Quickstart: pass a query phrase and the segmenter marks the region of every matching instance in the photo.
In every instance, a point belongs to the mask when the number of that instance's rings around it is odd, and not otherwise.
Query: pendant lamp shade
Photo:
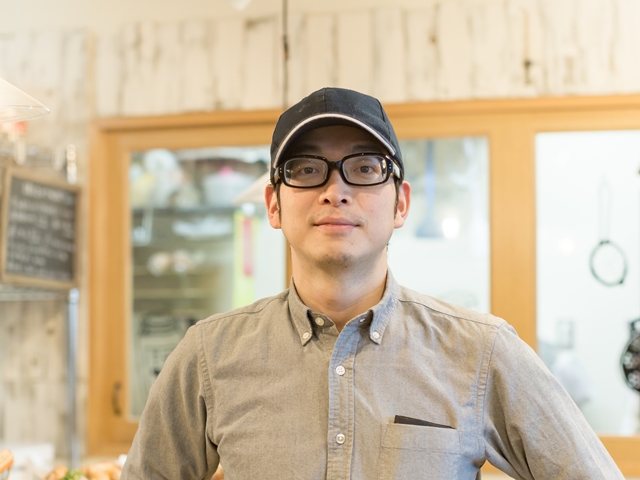
[[[11,84],[0,78],[0,122],[11,122],[27,120],[39,116],[49,113],[49,109],[45,106],[33,98]]]

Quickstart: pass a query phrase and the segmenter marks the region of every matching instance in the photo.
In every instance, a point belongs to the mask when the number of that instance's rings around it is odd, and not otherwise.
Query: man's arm
[[[543,480],[572,480],[593,479],[612,480],[624,478],[597,436],[573,401],[531,348],[519,339],[511,327],[505,324],[498,331],[489,362],[484,405],[484,435],[486,456],[489,462],[515,478]]]
[[[206,435],[207,411],[206,395],[210,393],[210,386],[204,361],[201,357],[199,330],[197,325],[189,329],[185,337],[168,358],[150,392],[148,400],[140,421],[139,427],[123,470],[122,480],[179,480],[210,479],[217,467],[219,460],[216,447]]]

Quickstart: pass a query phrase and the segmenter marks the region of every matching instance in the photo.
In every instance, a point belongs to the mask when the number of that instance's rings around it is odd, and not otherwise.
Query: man
[[[271,176],[265,195],[270,225],[282,230],[291,247],[293,279],[289,290],[232,312],[214,315],[192,327],[165,365],[152,390],[124,471],[124,479],[208,479],[221,461],[228,479],[318,480],[325,479],[476,479],[485,460],[517,479],[622,479],[622,475],[571,399],[512,328],[501,319],[449,305],[399,286],[387,268],[386,249],[393,230],[402,226],[410,210],[410,185],[403,180],[403,161],[394,131],[378,100],[353,91],[329,88],[317,91],[283,113],[273,133]]]

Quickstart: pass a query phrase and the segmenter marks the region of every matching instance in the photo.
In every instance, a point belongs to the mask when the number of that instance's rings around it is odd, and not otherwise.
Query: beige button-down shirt
[[[503,320],[446,304],[397,285],[389,272],[384,296],[373,309],[351,320],[339,334],[330,318],[307,309],[293,289],[234,311],[213,316],[196,324],[169,358],[151,392],[123,473],[123,479],[209,479],[221,461],[227,480],[476,479],[480,466],[487,460],[516,479],[623,479],[621,474],[569,396],[555,380],[534,353]]]

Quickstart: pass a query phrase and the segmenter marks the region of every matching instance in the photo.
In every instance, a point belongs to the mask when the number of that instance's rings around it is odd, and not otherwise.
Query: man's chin
[[[338,267],[347,268],[355,263],[356,259],[352,253],[348,252],[333,252],[323,255],[317,259],[318,266],[333,267]]]

